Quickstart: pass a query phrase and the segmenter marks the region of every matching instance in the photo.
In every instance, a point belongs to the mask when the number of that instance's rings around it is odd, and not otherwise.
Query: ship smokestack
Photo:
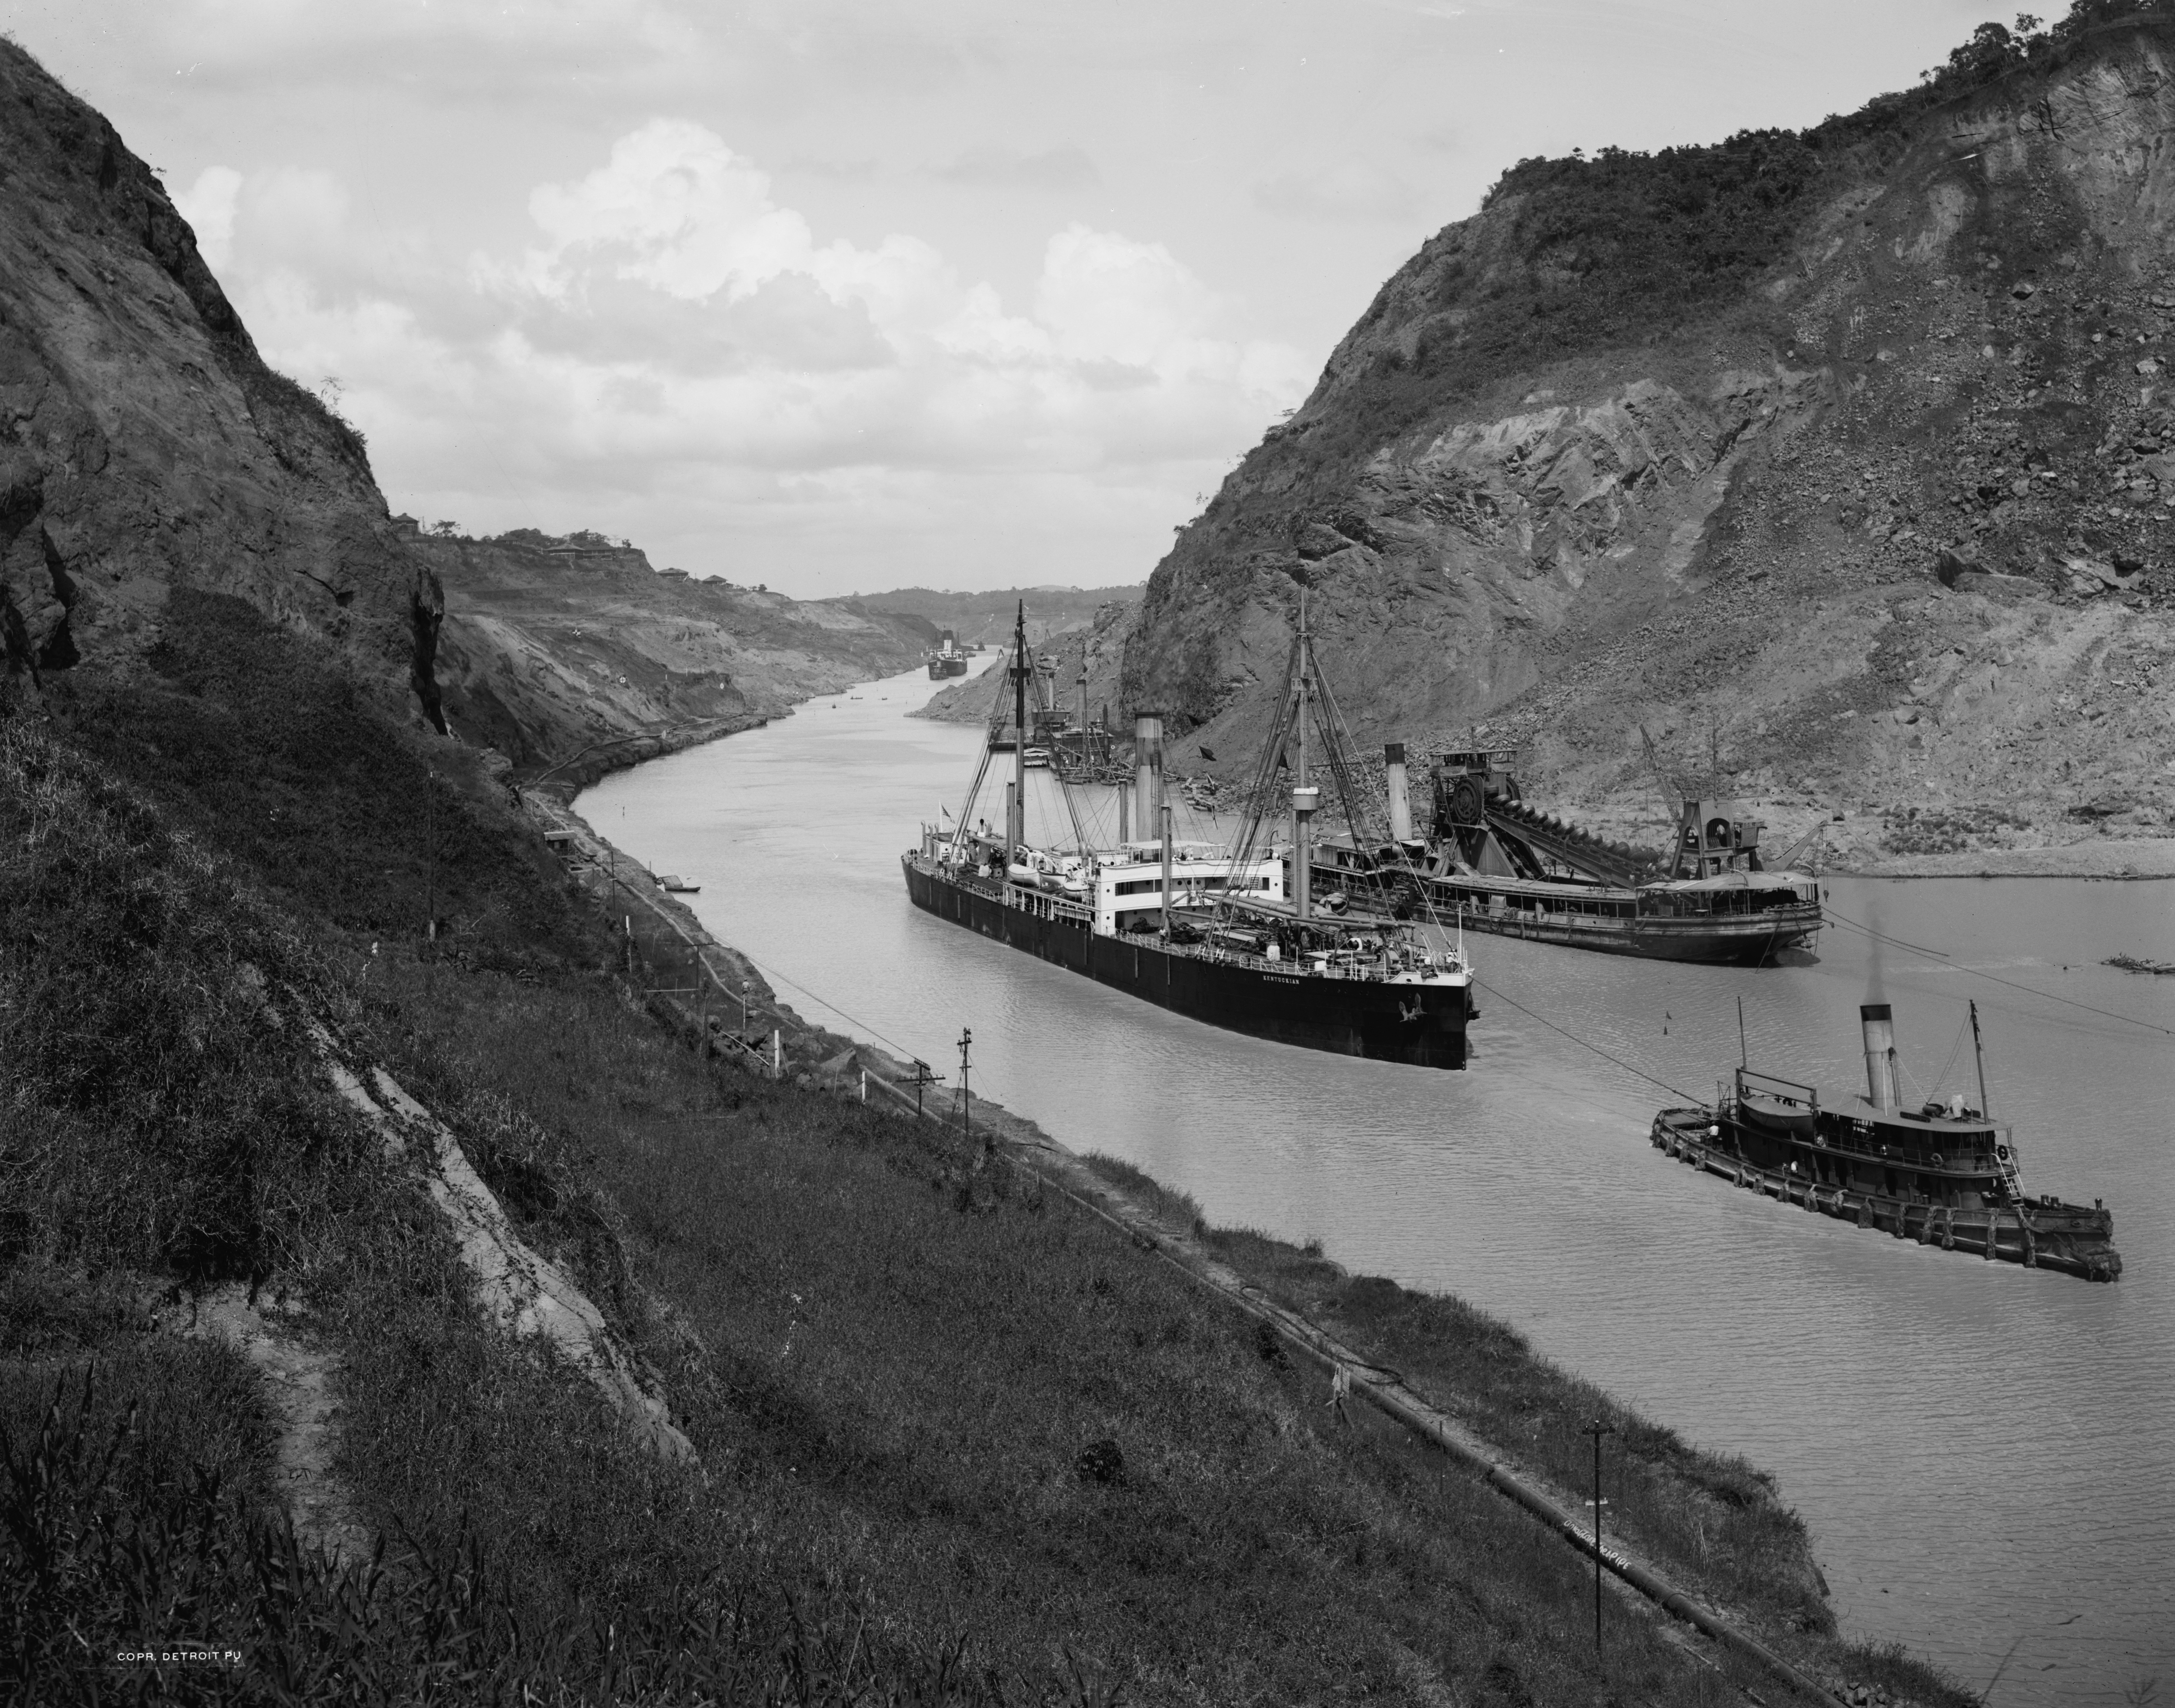
[[[1896,1053],[1894,1044],[1890,1005],[1884,1003],[1861,1006],[1861,1022],[1866,1061],[1869,1102],[1877,1111],[1893,1112],[1897,1105]]]
[[[1163,799],[1163,720],[1159,713],[1136,712],[1135,717],[1135,764],[1133,821],[1142,836],[1153,835],[1159,823]]]
[[[1402,843],[1413,839],[1404,746],[1402,742],[1391,742],[1385,745],[1384,753],[1390,831],[1392,839]]]

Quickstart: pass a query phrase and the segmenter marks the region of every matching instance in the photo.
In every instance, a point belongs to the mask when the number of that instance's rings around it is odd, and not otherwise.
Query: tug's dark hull
[[[2095,1281],[2113,1282],[2122,1273],[2122,1260],[2112,1247],[2112,1216],[2107,1210],[2048,1201],[1953,1206],[1833,1179],[1832,1155],[1814,1138],[1809,1120],[1803,1137],[1778,1135],[1708,1108],[1662,1109],[1655,1118],[1649,1135],[1654,1146],[1676,1159],[1782,1201],[1923,1244],[2032,1266],[2055,1269]]]
[[[1251,958],[1218,957],[1183,946],[1169,950],[1153,936],[1101,935],[1047,897],[993,879],[959,875],[909,853],[902,859],[910,899],[923,910],[1177,1013],[1243,1033],[1298,1046],[1375,1060],[1448,1069],[1463,1067],[1469,995],[1467,986],[1406,984],[1272,970]]]

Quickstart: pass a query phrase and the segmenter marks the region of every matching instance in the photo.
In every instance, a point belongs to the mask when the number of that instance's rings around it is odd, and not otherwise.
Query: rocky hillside
[[[951,627],[963,645],[1005,644],[1010,642],[1017,609],[1024,605],[1030,638],[1038,642],[1093,622],[1100,609],[1113,601],[1136,602],[1142,589],[1136,584],[1085,589],[1050,585],[967,592],[948,592],[916,587],[856,596],[847,603],[873,615],[909,615],[928,624],[931,631]]]
[[[426,537],[411,544],[444,588],[445,615],[436,667],[449,724],[463,739],[496,747],[523,768],[548,767],[589,749],[635,737],[741,726],[781,714],[797,701],[910,667],[925,643],[912,621],[865,615],[841,602],[798,602],[782,594],[654,570],[638,548],[603,549],[518,535],[485,540]]]
[[[1530,745],[1528,768],[1553,798],[1634,832],[1659,821],[1659,792],[1640,756],[1642,721],[1687,770],[1718,752],[1736,788],[1798,823],[1843,807],[1842,839],[1869,857],[2175,830],[2167,691],[2175,648],[2175,399],[2167,371],[2175,320],[2175,11],[2089,0],[2060,25],[2026,41],[1988,25],[1922,89],[1803,133],[1747,133],[1713,148],[1520,163],[1471,219],[1442,230],[1383,288],[1292,420],[1266,434],[1155,571],[1123,670],[1125,702],[1163,705],[1196,744],[1249,757],[1272,697],[1304,585],[1327,669],[1364,739],[1443,740],[1473,728]]]
[[[435,721],[438,714],[431,673],[441,600],[426,563],[403,547],[371,475],[361,436],[262,360],[153,171],[126,148],[106,119],[68,93],[14,43],[0,40],[0,655],[7,678],[34,681],[84,665],[131,670],[157,645],[165,601],[177,587],[241,596],[286,626],[338,638],[383,693]]]

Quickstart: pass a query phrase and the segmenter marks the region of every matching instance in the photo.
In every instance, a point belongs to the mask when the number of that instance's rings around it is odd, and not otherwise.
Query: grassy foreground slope
[[[1402,1437],[1334,1423],[1319,1384],[1169,1267],[988,1151],[923,1125],[698,1058],[648,1017],[614,971],[622,956],[526,827],[458,749],[385,719],[333,651],[209,595],[175,601],[153,676],[127,684],[81,672],[0,728],[0,1678],[26,1700],[670,1700],[874,1701],[1679,1701],[1727,1678],[1613,1598],[1608,1677],[1592,1670],[1589,1577],[1519,1514]],[[312,1020],[440,1112],[529,1242],[571,1272],[663,1383],[700,1464],[661,1464],[581,1385],[485,1320],[410,1161],[387,1156],[328,1088],[307,1032]],[[284,1524],[274,1408],[233,1349],[176,1332],[221,1285],[247,1288],[295,1338],[333,1361],[340,1423],[329,1475],[380,1559],[328,1560]],[[181,1633],[234,1662],[140,1662]],[[1487,1326],[1446,1318],[1440,1332],[1509,1357]]]
[[[909,1123],[697,1061],[648,1020],[608,973],[614,946],[539,866],[543,851],[454,754],[381,720],[335,657],[210,597],[176,602],[155,679],[128,686],[77,675],[51,720],[19,707],[0,761],[0,1044],[11,1065],[0,1141],[6,1205],[4,1668],[45,1696],[281,1700],[300,1679],[382,1700],[416,1694],[610,1694],[618,1666],[664,1689],[759,1699],[811,1685],[821,1700],[1041,1700],[1124,1680],[1153,1700],[1428,1695],[1448,1679],[1483,1700],[1583,1700],[1580,1575],[1489,1498],[1413,1462],[1410,1449],[1326,1445],[1310,1391],[1148,1257]],[[373,1147],[312,1060],[311,1019],[391,1068],[443,1114],[530,1240],[576,1272],[618,1330],[663,1373],[698,1471],[643,1456],[591,1395],[486,1326],[410,1173]],[[363,1526],[387,1540],[382,1571],[311,1559],[276,1526],[266,1416],[231,1353],[172,1335],[198,1294],[241,1280],[339,1361],[339,1478]],[[1625,1631],[1622,1675],[1660,1688],[1685,1663],[1642,1629]],[[159,1669],[114,1656],[175,1641],[176,1630],[240,1662]],[[429,884],[451,937],[419,944]],[[221,662],[241,633],[259,668],[230,679]]]

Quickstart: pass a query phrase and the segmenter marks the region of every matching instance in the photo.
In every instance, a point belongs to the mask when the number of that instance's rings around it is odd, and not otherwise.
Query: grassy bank
[[[1001,1147],[692,1053],[639,1003],[616,938],[489,780],[458,753],[401,729],[327,656],[220,602],[178,603],[157,681],[82,682],[0,724],[0,1047],[17,1069],[0,1091],[0,1604],[9,1607],[0,1677],[23,1700],[387,1700],[1172,1701],[1666,1702],[1738,1700],[1745,1678],[1613,1597],[1605,1673],[1594,1664],[1588,1568],[1468,1476],[1371,1415],[1343,1424],[1322,1403],[1321,1380],[1158,1256],[1015,1168]],[[391,1073],[445,1119],[525,1239],[573,1276],[664,1385],[698,1467],[650,1457],[590,1389],[485,1322],[414,1158],[388,1157],[327,1089],[304,1020]],[[294,1541],[271,1473],[272,1423],[232,1352],[170,1332],[215,1285],[250,1288],[339,1362],[338,1479],[382,1557],[333,1563]],[[1462,1306],[1403,1304],[1250,1236],[1223,1236],[1231,1259],[1382,1337],[1383,1357],[1473,1388],[1475,1411],[1508,1420],[1594,1401]],[[1772,1499],[1744,1467],[1716,1467],[1657,1432],[1650,1442],[1652,1518]],[[1821,1626],[1749,1520],[1711,1532],[1714,1580]],[[219,1665],[117,1660],[184,1640],[236,1652]]]

